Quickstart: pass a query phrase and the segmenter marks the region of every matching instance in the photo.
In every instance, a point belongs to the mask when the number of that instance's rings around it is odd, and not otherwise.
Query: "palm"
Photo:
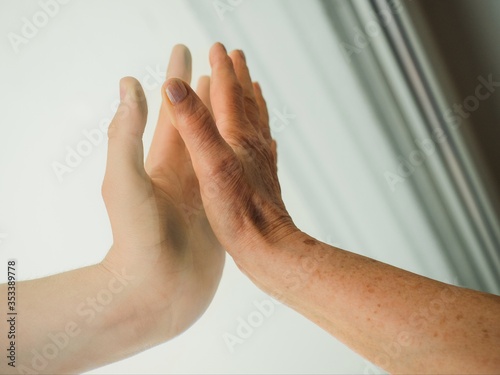
[[[201,199],[198,180],[193,168],[190,155],[181,137],[170,121],[167,110],[162,104],[154,137],[146,163],[146,168],[154,184],[162,194],[162,199],[171,204],[177,212],[178,228],[184,228],[186,234],[192,239],[200,242],[203,252],[205,247],[221,247],[214,234],[208,222]],[[191,79],[191,58],[186,46],[176,46],[172,52],[166,78],[177,77],[189,83]],[[210,109],[210,80],[207,76],[199,81],[197,92],[206,105]],[[205,253],[211,253],[207,248]]]
[[[151,181],[158,195],[158,199],[166,204],[174,205],[179,211],[187,226],[193,225],[197,220],[205,218],[205,216],[200,198],[198,182],[191,165],[190,160],[179,160],[169,161],[167,165],[163,167],[163,170],[156,172],[151,170]]]
[[[187,251],[198,251],[208,256],[212,253],[220,251],[221,247],[210,226],[204,210],[200,194],[198,182],[189,158],[173,158],[159,171],[151,170],[150,175],[157,207],[163,207],[159,212],[160,227],[165,231],[162,237],[170,239],[176,249]],[[193,242],[199,243],[201,248],[190,246]],[[186,256],[178,251],[177,255]],[[196,256],[191,259],[196,260]]]
[[[214,234],[206,216],[199,191],[199,185],[187,152],[172,151],[177,147],[164,147],[160,153],[156,155],[153,145],[146,166],[149,171],[156,206],[158,207],[159,225],[164,232],[161,236],[168,239],[168,243],[162,247],[162,253],[159,260],[165,260],[157,262],[158,272],[153,273],[159,275],[160,288],[164,288],[166,293],[169,289],[168,285],[172,283],[172,273],[183,273],[181,280],[186,280],[182,286],[182,291],[177,300],[178,311],[183,311],[180,329],[185,329],[206,309],[218,285],[224,261],[225,252]],[[175,139],[177,131],[168,123],[170,129],[166,131]],[[157,129],[161,129],[162,116],[161,113]],[[168,144],[172,145],[172,138],[168,138]],[[178,290],[180,286],[175,283],[174,289]]]
[[[168,239],[175,251],[168,251],[168,257],[181,257],[185,267],[195,269],[192,280],[205,283],[221,270],[224,259],[224,251],[213,233],[205,213],[201,199],[198,181],[192,165],[190,156],[180,135],[170,122],[168,114],[162,104],[159,115],[157,124],[145,167],[150,178],[156,202],[159,208],[160,226],[164,231],[163,235]],[[191,64],[189,52],[185,47],[174,47],[166,77],[178,77],[188,82],[191,80]],[[198,93],[201,98],[205,98],[205,102],[209,107],[209,80],[206,76],[199,84]]]
[[[162,103],[154,136],[145,165],[137,167],[121,178],[113,176],[115,171],[122,167],[123,161],[119,157],[113,166],[108,157],[109,171],[106,175],[103,193],[113,229],[114,244],[103,263],[116,272],[124,268],[134,273],[138,285],[142,285],[139,300],[152,301],[156,304],[168,304],[171,311],[175,311],[175,316],[170,316],[166,325],[175,322],[175,331],[179,333],[184,330],[202,314],[212,299],[222,274],[225,253],[210,227],[201,201],[198,183],[188,152],[178,132],[172,125]],[[190,82],[191,69],[188,50],[182,46],[177,46],[173,50],[167,76],[175,76]],[[203,79],[199,87],[200,97],[209,96],[209,80]],[[142,117],[144,122],[148,111],[143,109]],[[143,160],[141,144],[139,159]]]

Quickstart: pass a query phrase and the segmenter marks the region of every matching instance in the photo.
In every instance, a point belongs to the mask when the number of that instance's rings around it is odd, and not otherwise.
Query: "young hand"
[[[108,162],[102,192],[113,231],[113,246],[100,265],[112,274],[119,273],[124,269],[135,277],[135,286],[130,292],[129,301],[136,306],[138,315],[146,316],[157,323],[158,341],[174,336],[186,329],[204,312],[213,297],[221,276],[224,260],[224,251],[214,235],[206,217],[200,197],[198,183],[190,158],[183,141],[178,132],[171,124],[163,102],[147,161],[144,165],[142,139],[147,117],[147,107],[144,93],[138,81],[130,77],[120,80],[121,103],[109,128]],[[166,78],[178,77],[189,83],[191,78],[191,55],[186,47],[178,45],[173,50]],[[210,86],[210,77],[201,77],[197,91],[206,108],[210,108],[209,94]]]

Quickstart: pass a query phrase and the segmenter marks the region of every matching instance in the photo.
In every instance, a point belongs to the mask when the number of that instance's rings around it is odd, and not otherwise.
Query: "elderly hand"
[[[219,240],[243,270],[247,272],[246,262],[260,262],[257,251],[268,244],[276,242],[297,231],[282,201],[276,166],[276,142],[271,138],[267,108],[259,85],[252,82],[243,52],[234,50],[229,56],[222,44],[216,43],[210,51],[210,61],[212,68],[210,100],[213,108],[213,117],[210,110],[185,82],[178,79],[167,80],[164,93],[166,105],[174,125],[179,131],[191,156],[193,165],[199,180],[202,200],[211,225]]]

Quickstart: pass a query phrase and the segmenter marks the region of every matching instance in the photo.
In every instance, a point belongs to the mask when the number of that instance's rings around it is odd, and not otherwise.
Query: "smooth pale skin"
[[[174,105],[165,94],[164,100],[173,124],[179,131],[189,151],[200,186],[201,195],[209,221],[218,239],[244,273],[264,291],[278,298],[320,326],[372,362],[392,373],[430,373],[459,374],[500,373],[500,297],[438,282],[320,242],[297,229],[290,218],[282,201],[276,166],[276,144],[270,136],[268,112],[259,85],[252,82],[242,52],[234,51],[228,55],[222,44],[215,44],[209,53],[212,68],[211,101],[214,116],[187,84],[177,80],[166,81],[165,88],[184,85],[188,95]]]
[[[197,180],[183,142],[175,128],[171,125],[164,106],[161,108],[148,159],[144,165],[142,137],[147,118],[147,107],[143,90],[136,79],[128,77],[120,81],[121,103],[109,128],[107,166],[102,191],[113,233],[113,245],[103,261],[99,264],[36,280],[17,283],[17,361],[15,369],[6,365],[7,331],[2,329],[0,373],[16,373],[20,370],[50,374],[83,372],[126,357],[172,338],[187,329],[205,311],[212,299],[222,274],[225,253],[212,231],[202,207]],[[188,83],[191,78],[191,55],[185,46],[174,46],[166,77],[179,77]],[[202,76],[198,85],[198,94],[209,108],[210,79]],[[38,361],[34,369],[31,362],[35,356],[32,350],[54,356],[45,363]],[[63,349],[52,350],[53,336]],[[4,283],[0,288],[0,296],[7,296],[7,287]],[[2,317],[6,317],[6,300],[0,306]],[[70,339],[64,340],[62,333]]]

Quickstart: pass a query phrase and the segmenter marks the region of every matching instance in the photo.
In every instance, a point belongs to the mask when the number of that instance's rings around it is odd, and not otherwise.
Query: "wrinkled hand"
[[[222,44],[215,44],[210,51],[210,61],[212,69],[210,98],[213,110],[213,117],[210,110],[187,84],[177,79],[168,80],[165,85],[165,101],[173,124],[178,130],[190,153],[194,169],[198,178],[205,211],[216,236],[242,269],[249,256],[258,257],[254,250],[267,244],[279,241],[297,230],[286,210],[282,200],[276,165],[276,143],[270,136],[269,117],[259,84],[252,82],[243,52],[234,50],[229,56]]]
[[[171,124],[163,102],[147,161],[144,165],[142,137],[147,119],[147,106],[143,90],[138,81],[128,76],[120,81],[121,103],[108,131],[108,159],[102,192],[111,223],[113,235],[113,246],[101,264],[104,269],[112,273],[125,273],[134,279],[134,287],[128,291],[130,303],[136,304],[136,313],[157,321],[158,342],[174,336],[186,329],[202,314],[212,299],[220,279],[224,261],[224,252],[211,229],[202,206],[197,179],[183,141],[178,132]],[[191,55],[185,46],[174,46],[166,77],[177,77],[187,82],[191,80]],[[198,87],[198,94],[206,108],[210,108],[209,95],[210,77],[201,77]]]

